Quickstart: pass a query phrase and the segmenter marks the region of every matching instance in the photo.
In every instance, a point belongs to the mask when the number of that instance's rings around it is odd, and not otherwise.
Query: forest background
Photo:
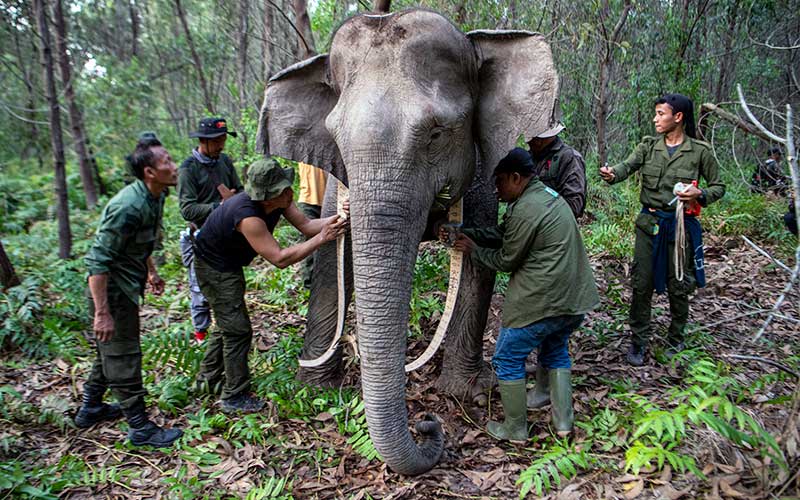
[[[258,113],[268,78],[288,65],[328,49],[334,29],[350,15],[373,8],[368,2],[345,0],[235,0],[0,1],[0,85],[0,233],[3,249],[22,284],[0,293],[0,348],[3,354],[0,384],[0,420],[9,427],[0,431],[0,492],[36,496],[163,490],[179,495],[296,495],[301,484],[321,484],[322,470],[355,461],[354,485],[371,474],[387,482],[362,496],[416,488],[381,469],[366,435],[357,389],[330,393],[303,387],[292,379],[307,297],[293,269],[281,271],[261,266],[247,271],[265,333],[256,349],[261,391],[275,402],[274,414],[234,422],[215,414],[212,401],[195,402],[185,389],[203,352],[189,343],[188,302],[175,239],[183,224],[171,195],[165,213],[165,248],[159,253],[168,287],[164,298],[147,297],[144,345],[150,392],[165,417],[188,427],[184,448],[162,460],[113,443],[122,435],[112,426],[97,442],[108,449],[98,460],[79,461],[64,451],[85,436],[70,428],[69,415],[89,360],[83,257],[90,243],[101,206],[124,185],[124,160],[140,132],[153,129],[178,161],[195,145],[188,135],[203,115],[223,115],[240,136],[228,141],[226,151],[240,168],[259,156],[254,150]],[[581,227],[604,294],[604,312],[582,331],[597,350],[623,349],[627,267],[632,253],[632,216],[639,208],[636,181],[610,189],[600,184],[597,165],[621,161],[643,135],[652,135],[653,100],[666,92],[681,92],[694,98],[697,113],[705,102],[732,114],[727,120],[714,113],[700,117],[702,137],[711,143],[729,189],[725,199],[703,211],[711,259],[732,259],[754,263],[725,279],[757,283],[738,296],[735,309],[709,305],[715,315],[747,319],[730,333],[736,343],[752,338],[781,292],[786,277],[779,266],[740,241],[744,235],[792,268],[797,241],[781,225],[788,202],[784,197],[751,193],[749,178],[772,144],[736,119],[746,121],[736,90],[737,83],[761,122],[780,136],[786,136],[785,104],[800,109],[800,2],[793,0],[559,1],[395,0],[391,10],[420,5],[442,12],[462,29],[524,29],[544,33],[552,47],[560,77],[565,140],[586,156],[590,199]],[[665,466],[686,473],[681,486],[719,493],[721,482],[701,466],[710,459],[685,446],[697,432],[712,432],[741,453],[729,455],[728,489],[738,482],[749,494],[768,495],[797,487],[797,454],[782,426],[797,416],[797,381],[784,371],[744,372],[741,365],[702,354],[720,328],[714,318],[693,318],[693,351],[716,376],[715,391],[702,383],[706,375],[688,369],[671,375],[731,404],[709,404],[719,422],[692,414],[688,395],[649,391],[648,386],[606,381],[617,406],[586,407],[583,438],[567,444],[544,436],[528,454],[502,448],[503,479],[480,475],[497,465],[470,464],[467,484],[448,485],[465,495],[514,491],[566,491],[552,482],[599,473],[619,495],[664,486],[648,481],[642,470],[663,478]],[[446,253],[432,246],[421,253],[413,297],[410,329],[413,344],[434,329],[446,284]],[[798,371],[797,296],[792,294],[756,349],[793,371]],[[307,430],[280,427],[286,418],[331,424],[351,452],[312,447]],[[283,447],[284,460],[242,459],[245,444],[267,449],[286,443],[283,433],[299,432],[308,448]],[[278,237],[285,245],[299,238],[290,228],[279,228]],[[645,418],[655,404],[666,416],[655,424]],[[147,469],[153,464],[152,476],[125,465],[124,457]],[[472,434],[473,445],[499,449]],[[740,450],[761,458],[756,466]],[[3,281],[14,279],[3,267]]]

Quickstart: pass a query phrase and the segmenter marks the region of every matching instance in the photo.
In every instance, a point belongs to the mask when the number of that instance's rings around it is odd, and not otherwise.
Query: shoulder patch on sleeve
[[[557,198],[559,195],[560,194],[551,188],[546,186],[545,187],[545,191],[549,194],[555,198]]]

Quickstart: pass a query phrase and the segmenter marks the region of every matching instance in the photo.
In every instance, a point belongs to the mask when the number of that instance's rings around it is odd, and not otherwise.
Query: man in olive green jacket
[[[573,418],[570,373],[571,363],[568,351],[568,337],[582,323],[584,315],[600,304],[597,289],[575,218],[569,206],[557,192],[541,183],[534,174],[534,164],[528,152],[516,147],[495,168],[495,181],[499,200],[510,203],[501,225],[483,229],[464,229],[455,242],[454,248],[472,256],[474,262],[493,270],[511,273],[503,309],[502,327],[497,341],[493,363],[498,380],[505,416],[504,423],[488,422],[487,431],[496,438],[523,441],[527,439],[525,360],[532,350],[539,348],[539,362],[549,374],[549,387],[554,429],[562,436],[572,431]],[[446,230],[439,235],[446,240]]]
[[[228,130],[226,121],[219,117],[206,117],[199,122],[197,131],[191,132],[188,136],[198,139],[199,144],[183,162],[179,168],[178,195],[181,215],[191,226],[181,232],[179,243],[183,264],[187,267],[189,276],[190,310],[195,340],[200,342],[204,340],[211,323],[211,313],[209,305],[198,284],[194,267],[194,253],[192,243],[191,224],[198,230],[202,227],[211,212],[217,207],[236,193],[242,191],[243,187],[232,161],[223,151],[228,135],[236,137],[236,132]]]
[[[708,143],[696,139],[692,100],[680,94],[668,94],[656,101],[654,123],[659,137],[645,137],[625,161],[613,167],[601,167],[600,176],[610,184],[621,182],[635,172],[640,170],[642,182],[640,198],[643,207],[636,220],[636,235],[632,276],[633,295],[630,310],[630,325],[633,339],[627,355],[628,362],[635,366],[642,366],[650,334],[651,302],[654,289],[661,294],[666,286],[669,296],[671,319],[667,340],[669,358],[684,348],[684,330],[689,316],[689,296],[697,286],[704,286],[704,263],[702,255],[702,232],[695,216],[685,216],[687,232],[683,279],[675,270],[674,253],[676,195],[673,191],[678,182],[689,186],[676,197],[688,205],[695,202],[705,206],[721,198],[725,192],[725,187],[720,178],[719,169]],[[702,189],[691,184],[702,179],[706,182]]]
[[[146,393],[142,379],[142,357],[140,341],[138,306],[147,281],[156,293],[163,293],[164,283],[158,275],[151,258],[161,224],[164,200],[167,188],[177,183],[176,167],[169,154],[155,137],[138,142],[129,162],[136,180],[124,188],[111,199],[104,209],[94,242],[85,259],[89,272],[88,281],[92,299],[90,308],[94,318],[93,327],[97,343],[97,355],[89,377],[84,385],[83,404],[75,418],[76,425],[83,429],[99,422],[116,418],[122,413],[127,418],[129,425],[128,437],[134,445],[169,446],[183,434],[179,429],[163,429],[150,421],[146,413],[144,397]],[[102,400],[109,388],[120,406],[104,404]]]

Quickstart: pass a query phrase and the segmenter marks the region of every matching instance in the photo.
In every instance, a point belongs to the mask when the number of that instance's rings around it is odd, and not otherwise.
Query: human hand
[[[106,342],[110,341],[114,334],[114,324],[112,316],[108,310],[103,311],[98,309],[95,313],[93,325],[93,329],[95,333],[97,341],[102,342]]]
[[[683,191],[676,193],[677,197],[684,203],[689,202],[695,200],[702,195],[702,190],[695,186],[690,183]]]
[[[320,232],[321,237],[324,242],[327,242],[335,240],[341,235],[345,233],[348,223],[347,219],[345,219],[337,215],[335,215],[326,219],[326,220]]]
[[[454,249],[468,255],[477,248],[477,244],[471,239],[467,236],[462,233],[459,233],[453,245]]]
[[[342,202],[342,210],[344,213],[345,220],[350,218],[350,206],[349,197]]]
[[[164,292],[165,284],[164,280],[158,275],[158,273],[153,271],[148,274],[147,282],[151,289],[151,292],[155,295],[160,295]]]
[[[615,175],[614,170],[606,165],[600,167],[599,172],[600,176],[603,180],[607,182],[611,182],[615,179]]]
[[[223,184],[221,184],[217,186],[218,193],[219,192],[222,197],[223,201],[224,201],[236,194],[236,190],[234,189],[230,189],[226,186]]]

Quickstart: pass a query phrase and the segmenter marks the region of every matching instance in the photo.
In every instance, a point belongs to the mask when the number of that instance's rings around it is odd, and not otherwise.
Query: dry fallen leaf
[[[625,491],[624,495],[626,499],[631,500],[639,496],[643,492],[644,488],[644,482],[642,478],[637,480],[623,485],[623,488]]]
[[[736,490],[723,478],[719,483],[720,488],[724,496],[734,498],[745,498],[746,495]]]

